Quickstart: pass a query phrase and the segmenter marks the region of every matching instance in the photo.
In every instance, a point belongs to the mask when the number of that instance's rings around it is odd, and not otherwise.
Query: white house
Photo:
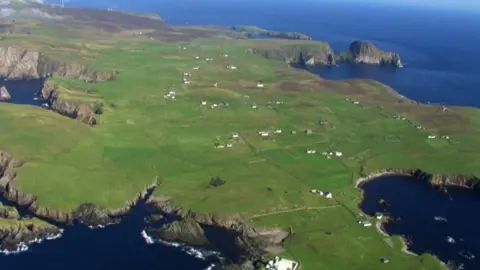
[[[332,199],[333,197],[332,193],[328,192],[325,192],[324,195],[326,198]]]
[[[238,69],[237,68],[237,67],[233,65],[229,65],[228,64],[227,69],[234,70]]]
[[[232,139],[238,139],[239,138],[239,134],[237,133],[233,133],[232,135]]]
[[[297,270],[299,265],[299,263],[294,261],[278,257],[273,258],[275,259],[269,261],[266,266],[266,269],[273,270]]]
[[[339,151],[335,152],[335,155],[338,157],[340,157],[344,154],[341,152],[337,152]]]
[[[206,106],[207,105],[207,101],[202,101],[201,104],[202,106]]]
[[[219,145],[218,145],[215,147],[220,149],[222,148],[225,148],[225,145],[221,144]]]
[[[187,80],[184,80],[184,84],[191,84],[191,81]]]
[[[197,55],[196,57],[195,55],[195,59],[199,59],[201,58]]]
[[[276,133],[278,134],[282,133],[282,130],[280,129],[276,129],[275,132]]]
[[[226,54],[223,54],[223,57],[228,57],[230,55]]]
[[[213,58],[207,58],[204,60],[209,61],[213,61]]]
[[[190,73],[186,72],[183,73],[184,78],[186,76],[190,76]]]
[[[428,139],[434,139],[437,137],[434,135],[430,135],[429,134]]]
[[[267,131],[261,131],[260,134],[262,137],[266,137],[269,136],[269,132]]]
[[[442,136],[443,139],[445,139],[449,140],[451,138],[448,136]]]
[[[366,227],[371,227],[372,225],[373,224],[369,221],[359,221],[358,223],[363,226]]]
[[[214,87],[217,88],[218,87],[218,83],[214,83]]]
[[[193,67],[193,70],[199,70],[200,68],[200,66],[197,66]]]
[[[175,95],[177,94],[173,91],[169,91],[169,93],[167,94],[171,95]]]
[[[218,106],[218,104],[213,104],[212,103],[211,108],[217,108]]]
[[[227,148],[232,148],[233,146],[233,145],[229,143],[229,144],[226,145]]]
[[[251,106],[253,109],[257,109],[257,104],[256,106],[255,104]]]
[[[260,82],[257,82],[257,86],[256,84],[257,88],[263,88],[264,86],[264,84]]]
[[[376,219],[379,220],[383,218],[383,214],[381,213],[377,213],[376,215]]]
[[[307,151],[307,154],[315,154],[316,152],[316,150],[314,149],[307,149],[306,153]]]
[[[353,104],[357,105],[361,103],[357,101],[355,101],[354,100]]]

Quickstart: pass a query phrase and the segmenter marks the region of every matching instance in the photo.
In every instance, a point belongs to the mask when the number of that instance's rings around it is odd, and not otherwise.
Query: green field
[[[386,269],[379,261],[382,257],[390,258],[389,269],[442,269],[440,263],[430,255],[412,256],[401,252],[401,241],[394,237],[392,248],[374,228],[363,228],[357,224],[358,206],[362,194],[354,186],[358,175],[386,168],[419,168],[434,173],[466,173],[480,175],[480,138],[480,113],[477,109],[452,107],[442,114],[436,105],[420,105],[407,101],[399,103],[399,98],[386,86],[368,80],[355,80],[335,82],[326,81],[306,72],[291,69],[283,63],[261,58],[247,52],[248,48],[259,45],[266,46],[262,40],[199,39],[184,43],[167,43],[124,36],[105,37],[104,46],[93,46],[94,41],[85,41],[82,52],[76,56],[94,68],[120,71],[118,78],[112,81],[90,84],[63,78],[54,78],[55,82],[65,87],[61,97],[68,99],[104,102],[105,112],[99,117],[99,125],[92,127],[40,108],[0,103],[0,122],[5,132],[0,133],[0,148],[25,161],[25,165],[19,170],[15,182],[22,191],[38,196],[38,202],[43,206],[66,211],[86,202],[113,209],[121,207],[158,177],[163,183],[154,193],[173,197],[175,203],[198,212],[230,214],[240,213],[259,226],[277,226],[295,231],[295,235],[286,244],[286,256],[298,259],[304,269]],[[18,38],[24,45],[37,38],[49,50],[63,41],[65,49],[77,46],[76,40],[68,41],[50,34],[44,38],[45,29],[41,34]],[[313,188],[331,191],[337,200],[330,200],[310,194]],[[210,187],[209,182],[213,176],[220,176],[227,184],[216,188]],[[342,151],[343,157],[329,159],[319,154],[325,151]],[[282,133],[262,138],[257,131],[282,129]],[[191,85],[182,84],[182,72],[190,72]],[[175,100],[164,100],[164,92],[175,91]],[[214,143],[233,144],[232,148],[216,149]],[[229,107],[211,108],[210,104],[228,102]],[[347,101],[347,97],[358,99],[359,106]],[[239,140],[229,139],[235,131],[241,136]],[[422,131],[414,128],[418,122],[428,130]],[[437,134],[438,140],[427,140],[429,134]],[[257,80],[265,83],[265,88],[256,88]],[[318,154],[308,155],[306,149],[315,149]],[[450,135],[451,141],[440,139],[440,135]],[[396,115],[403,115],[408,120],[395,120]],[[235,65],[238,70],[228,70],[226,65]],[[86,88],[92,90],[87,93],[76,90]],[[320,125],[320,120],[327,120],[328,124]],[[311,128],[312,134],[304,133]]]

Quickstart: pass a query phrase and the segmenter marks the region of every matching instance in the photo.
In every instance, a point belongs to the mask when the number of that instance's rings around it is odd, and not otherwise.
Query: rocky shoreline
[[[68,212],[64,212],[44,207],[38,204],[36,197],[30,194],[24,193],[15,186],[14,179],[16,175],[16,170],[22,166],[23,162],[15,158],[7,152],[0,150],[0,194],[4,200],[10,204],[9,207],[13,207],[17,209],[19,216],[11,216],[3,215],[4,218],[13,218],[16,220],[24,220],[23,215],[31,216],[34,219],[41,221],[41,226],[32,223],[25,226],[0,228],[0,246],[7,250],[15,250],[20,247],[21,243],[28,243],[36,239],[41,239],[48,238],[61,233],[61,228],[71,225],[76,221],[88,224],[93,227],[101,227],[119,222],[122,217],[129,213],[132,208],[139,202],[147,198],[159,184],[157,179],[154,179],[153,183],[140,193],[133,199],[126,202],[124,207],[118,209],[112,210],[100,207],[90,203],[86,203],[82,204],[72,211]]]
[[[40,97],[47,103],[49,108],[54,111],[62,115],[78,120],[91,126],[95,126],[98,122],[96,116],[103,113],[103,104],[98,102],[94,103],[83,103],[67,100],[60,98],[59,85],[50,82],[46,80],[42,89],[40,93]]]
[[[173,206],[171,199],[163,197],[151,197],[147,203],[157,212],[161,212],[165,216],[174,221],[162,225],[159,227],[152,227],[147,228],[146,232],[149,236],[169,242],[178,242],[197,247],[204,247],[215,250],[221,250],[223,255],[227,255],[231,267],[244,267],[239,269],[255,269],[253,266],[255,262],[262,261],[266,255],[279,253],[283,252],[283,243],[290,235],[290,233],[280,228],[275,228],[263,229],[253,227],[247,220],[238,215],[229,216],[209,213],[198,213],[178,207]]]
[[[476,191],[480,190],[480,178],[473,175],[457,174],[432,174],[428,172],[424,171],[420,169],[399,169],[391,168],[370,173],[366,176],[359,178],[356,182],[356,188],[363,182],[372,180],[376,178],[389,175],[410,176],[416,179],[426,183],[430,185],[435,188],[445,191],[448,186],[454,186],[461,187],[469,189]]]

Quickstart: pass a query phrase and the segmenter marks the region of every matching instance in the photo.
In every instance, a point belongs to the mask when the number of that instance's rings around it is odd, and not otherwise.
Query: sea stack
[[[347,53],[340,56],[342,60],[357,64],[364,64],[387,65],[391,65],[397,67],[403,67],[399,54],[395,52],[385,52],[379,49],[372,43],[368,41],[355,41],[350,44],[349,49]]]
[[[9,102],[11,100],[11,96],[8,91],[6,87],[4,86],[3,85],[0,89],[0,102]]]

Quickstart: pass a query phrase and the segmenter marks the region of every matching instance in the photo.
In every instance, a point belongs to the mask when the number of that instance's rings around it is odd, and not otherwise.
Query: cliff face
[[[211,238],[207,232],[213,230],[222,235],[221,239],[224,243],[220,244],[229,246],[229,250],[239,261],[235,263],[255,260],[259,259],[266,254],[273,251],[283,251],[282,243],[289,235],[289,233],[279,228],[269,229],[258,229],[251,226],[248,221],[239,216],[230,216],[202,213],[197,213],[179,208],[173,207],[169,200],[156,200],[153,197],[149,202],[155,209],[173,216],[179,220],[163,225],[159,228],[149,228],[147,233],[168,241],[177,241],[192,245],[208,245],[215,246],[215,237]]]
[[[88,82],[99,82],[113,79],[118,74],[116,71],[110,72],[97,71],[89,68],[84,65],[73,63],[67,63],[54,60],[49,58],[38,52],[30,51],[23,48],[7,47],[0,47],[0,77],[12,79],[17,79],[40,78],[54,76],[69,77],[74,78]]]
[[[391,168],[372,173],[368,176],[360,180],[368,180],[385,174],[389,174],[404,175],[413,177],[418,180],[426,183],[434,187],[441,189],[445,189],[449,186],[454,186],[466,188],[471,189],[475,191],[480,191],[480,178],[473,175],[457,174],[434,174],[424,171],[420,169],[403,169]]]
[[[385,52],[377,48],[373,43],[366,41],[355,41],[350,44],[348,52],[341,53],[337,55],[337,61],[343,61],[350,62],[356,64],[366,64],[385,65],[389,65],[397,67],[402,67],[401,57],[397,53],[391,52]]]
[[[317,42],[309,44],[298,44],[281,46],[280,48],[274,48],[262,47],[249,49],[251,53],[261,56],[267,59],[281,60],[291,65],[300,66],[317,66],[315,65],[328,66],[335,65],[339,62],[344,62],[356,64],[392,65],[390,66],[402,67],[402,63],[399,54],[392,52],[385,52],[378,49],[375,45],[370,42],[364,41],[355,41],[351,43],[348,52],[335,53],[327,42]]]
[[[100,103],[89,103],[91,104],[80,103],[73,101],[66,100],[59,98],[58,85],[45,81],[44,86],[42,89],[40,94],[41,98],[45,100],[51,109],[61,114],[78,120],[89,125],[93,126],[97,124],[97,120],[94,114],[101,114],[103,105]]]
[[[8,91],[6,87],[4,86],[3,85],[0,89],[0,102],[6,102],[10,101],[11,97],[11,96]]]
[[[280,60],[285,62],[291,65],[306,66],[325,65],[335,65],[336,61],[335,58],[335,54],[332,49],[328,43],[319,43],[313,46],[311,45],[292,45],[284,46],[280,48],[276,49],[264,48],[254,48],[250,49],[251,53],[261,56],[267,59],[271,59]]]

